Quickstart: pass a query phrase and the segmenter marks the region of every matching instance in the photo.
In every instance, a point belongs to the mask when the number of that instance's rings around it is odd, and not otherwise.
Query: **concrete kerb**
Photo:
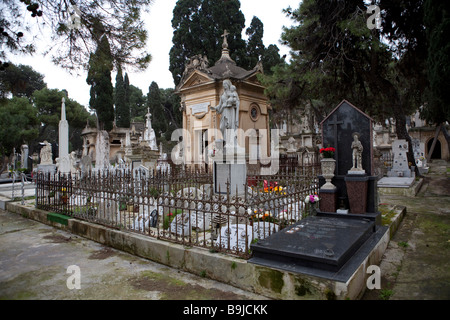
[[[110,228],[74,218],[68,218],[67,226],[47,219],[48,212],[36,208],[30,203],[23,205],[16,202],[6,202],[6,210],[57,228],[65,230],[74,234],[111,247],[175,268],[205,277],[274,299],[300,300],[305,299],[357,299],[361,297],[366,287],[365,282],[369,275],[365,273],[367,266],[374,264],[379,265],[383,254],[391,237],[391,232],[386,232],[370,254],[347,282],[334,281],[304,274],[299,274],[252,264],[242,259],[220,253],[215,253],[203,248],[189,247],[153,238],[139,234]]]

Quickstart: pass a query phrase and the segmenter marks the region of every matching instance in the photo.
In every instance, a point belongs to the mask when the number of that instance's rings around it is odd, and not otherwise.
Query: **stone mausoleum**
[[[270,145],[269,112],[271,108],[267,98],[264,94],[264,88],[258,80],[258,74],[264,73],[260,62],[250,71],[237,66],[230,56],[227,41],[228,34],[225,30],[221,58],[210,68],[206,56],[198,55],[192,57],[186,65],[181,81],[176,88],[176,92],[181,98],[181,105],[183,116],[183,137],[182,150],[183,162],[188,165],[192,165],[201,168],[211,167],[216,149],[216,144],[211,142],[218,140],[217,134],[220,130],[220,115],[214,109],[219,103],[223,88],[223,81],[227,79],[236,87],[236,91],[240,101],[239,110],[239,128],[244,133],[240,145],[245,151],[247,158],[250,152],[254,155],[270,156]],[[263,145],[268,148],[263,150],[258,149]]]

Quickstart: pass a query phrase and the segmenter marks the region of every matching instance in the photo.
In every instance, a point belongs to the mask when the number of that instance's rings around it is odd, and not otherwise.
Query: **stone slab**
[[[370,264],[378,264],[381,256],[383,255],[389,241],[389,227],[383,226],[377,226],[376,231],[373,233],[338,271],[332,270],[326,270],[314,267],[281,261],[268,260],[263,258],[255,257],[251,258],[248,262],[258,265],[303,275],[334,281],[338,283],[344,283],[348,285],[352,285],[359,281],[362,282],[358,285],[364,290],[365,286],[366,267]],[[363,280],[358,280],[360,278]]]
[[[253,256],[259,260],[257,261],[265,260],[270,264],[274,262],[310,267],[332,271],[338,271],[373,233],[375,229],[375,221],[359,219],[345,219],[315,216],[311,216],[304,219],[291,226],[286,228],[271,236],[252,245]]]
[[[383,178],[379,180],[377,184],[379,186],[378,187],[399,188],[408,188],[412,186],[416,178],[412,177],[383,177]]]
[[[421,179],[413,181],[412,185],[408,186],[404,186],[400,187],[400,186],[395,187],[391,186],[383,186],[378,185],[378,193],[381,195],[392,195],[410,197],[415,197],[420,190],[424,180],[422,177]]]

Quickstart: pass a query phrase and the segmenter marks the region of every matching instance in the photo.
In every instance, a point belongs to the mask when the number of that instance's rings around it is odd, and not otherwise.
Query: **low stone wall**
[[[357,299],[361,297],[366,287],[366,281],[369,275],[366,271],[369,265],[379,264],[390,239],[389,231],[379,235],[373,248],[359,267],[347,281],[337,281],[304,274],[299,274],[252,264],[246,260],[223,254],[211,252],[204,248],[187,247],[182,245],[160,240],[136,233],[114,229],[77,219],[52,215],[51,213],[34,208],[34,202],[22,204],[8,201],[5,208],[9,211],[72,233],[111,247],[181,270],[213,279],[239,288],[275,299],[297,300],[304,299]]]

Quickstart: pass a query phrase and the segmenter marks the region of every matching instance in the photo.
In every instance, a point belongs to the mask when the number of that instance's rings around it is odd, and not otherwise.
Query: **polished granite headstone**
[[[370,220],[334,218],[328,217],[311,216],[304,219],[291,226],[280,231],[263,240],[251,245],[253,256],[250,262],[277,268],[286,269],[291,269],[295,266],[302,266],[337,272],[352,256],[375,232],[375,222]]]
[[[324,147],[331,146],[336,149],[334,157],[336,161],[336,166],[335,175],[331,182],[336,186],[336,195],[334,195],[338,200],[337,208],[343,204],[345,209],[349,210],[350,214],[360,214],[362,219],[367,218],[381,222],[377,206],[378,201],[377,196],[377,177],[373,175],[373,160],[372,127],[373,120],[366,114],[346,100],[343,100],[321,123],[322,127],[323,143]],[[362,157],[362,167],[365,173],[362,175],[356,175],[350,170],[353,166],[352,159],[352,151],[353,133],[359,133],[359,140],[362,144],[363,148]],[[328,206],[323,205],[317,214],[332,216],[338,214],[334,208],[329,209]],[[321,188],[325,183],[325,178],[319,175],[319,187]],[[326,191],[320,189],[320,193],[326,199]],[[349,197],[349,191],[355,191],[356,196]],[[365,184],[361,187],[361,180],[364,180]],[[353,211],[350,203],[352,197]],[[350,190],[347,189],[350,184]],[[356,204],[354,199],[358,200]]]
[[[347,101],[343,100],[321,123],[322,127],[323,143],[323,147],[333,146],[336,150],[334,159],[336,160],[336,176],[345,176],[352,167],[352,151],[351,147],[353,140],[353,133],[358,132],[360,136],[359,140],[361,141],[364,150],[362,154],[362,166],[368,176],[373,175],[373,164],[372,127],[372,120],[369,116]]]

